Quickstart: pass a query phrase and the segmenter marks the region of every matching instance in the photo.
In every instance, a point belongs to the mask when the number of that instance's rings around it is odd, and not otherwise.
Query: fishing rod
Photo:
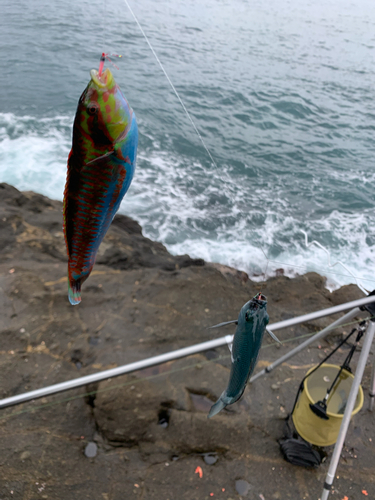
[[[25,393],[0,400],[0,409],[72,389],[84,386],[88,384],[105,380],[153,366],[199,353],[219,347],[231,344],[233,339],[233,335],[226,335],[226,336],[156,356],[107,370],[35,390]],[[360,307],[375,302],[375,295],[367,297],[336,306],[275,323],[269,325],[271,330],[278,330],[324,317],[336,314],[343,311],[350,310],[349,312],[315,335],[291,351],[281,359],[280,363],[273,362],[272,369],[282,362],[291,357],[315,341],[325,336],[335,328],[346,323],[361,312]],[[267,373],[271,370],[266,370],[259,373],[252,378],[250,382],[257,378],[262,374]]]

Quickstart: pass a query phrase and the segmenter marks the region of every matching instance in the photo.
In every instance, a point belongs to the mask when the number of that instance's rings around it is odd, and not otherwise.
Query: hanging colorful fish
[[[135,169],[138,138],[138,129],[135,115],[109,69],[103,70],[105,54],[102,54],[99,71],[91,70],[91,80],[80,98],[74,122],[72,148],[68,158],[68,169],[64,197],[63,215],[64,219],[63,227],[68,256],[68,291],[70,303],[76,306],[81,300],[81,285],[88,277],[94,265],[98,249],[121,202],[131,183]]]
[[[262,342],[264,332],[269,321],[269,317],[267,311],[267,300],[265,296],[260,293],[242,307],[237,322],[237,326],[233,341],[231,352],[232,363],[229,382],[227,388],[221,395],[217,402],[211,408],[207,418],[210,418],[218,413],[228,405],[232,404],[239,400],[243,393],[249,378],[255,367]],[[271,331],[266,330],[274,339],[278,340]],[[217,326],[222,326],[231,322],[226,322]]]

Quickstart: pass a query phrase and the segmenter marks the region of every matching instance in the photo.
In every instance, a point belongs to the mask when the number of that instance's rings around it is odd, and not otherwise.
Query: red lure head
[[[98,73],[99,77],[101,77],[104,66],[105,61],[106,57],[106,54],[104,53],[102,53],[100,60],[99,68]]]
[[[98,72],[98,76],[101,77],[103,71],[104,65],[106,59],[111,62],[112,65],[117,69],[119,69],[111,60],[108,53],[105,53],[103,52],[100,58],[99,68]],[[115,54],[111,54],[111,56],[113,56],[121,58],[123,56],[121,55]]]

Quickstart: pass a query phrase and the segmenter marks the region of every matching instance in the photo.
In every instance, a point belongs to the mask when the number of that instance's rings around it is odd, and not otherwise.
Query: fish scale
[[[242,307],[238,318],[238,322],[232,345],[232,362],[230,375],[228,385],[226,389],[221,395],[217,402],[211,407],[208,417],[209,419],[218,413],[227,406],[234,403],[240,399],[246,387],[246,385],[256,365],[265,329],[269,321],[269,317],[267,313],[267,298],[261,294],[259,294],[249,301]]]
[[[90,272],[95,260],[97,250],[108,228],[117,209],[114,211],[114,203],[118,197],[118,190],[112,181],[112,172],[96,171],[92,169],[85,175],[81,176],[82,189],[80,189],[81,194],[76,198],[76,208],[75,229],[77,236],[73,239],[72,246],[71,266],[73,276],[76,280],[88,266]],[[100,178],[101,182],[95,185],[94,180]],[[119,175],[120,179],[125,176]]]
[[[68,171],[64,197],[64,232],[68,256],[68,290],[70,302],[75,305],[81,301],[81,285],[88,277],[95,262],[97,251],[109,227],[132,180],[135,167],[138,138],[138,130],[135,115],[115,81],[110,70],[106,69],[101,76],[95,70],[91,70],[91,80],[80,98],[73,127],[73,145],[68,160]]]

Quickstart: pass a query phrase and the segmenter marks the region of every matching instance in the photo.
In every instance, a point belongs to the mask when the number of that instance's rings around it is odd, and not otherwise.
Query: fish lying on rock
[[[237,326],[232,345],[231,356],[232,362],[229,382],[227,387],[218,400],[211,408],[207,418],[211,418],[227,406],[232,404],[239,400],[243,393],[249,378],[255,367],[262,342],[264,332],[269,321],[269,317],[267,311],[267,300],[265,296],[260,293],[242,307],[237,322]],[[267,331],[274,339],[279,341],[273,333],[268,330]],[[227,322],[215,326],[221,326],[232,322]]]
[[[80,98],[74,122],[72,148],[68,158],[68,169],[64,197],[63,214],[64,218],[63,227],[68,256],[68,291],[70,303],[76,306],[81,300],[81,285],[88,277],[94,265],[98,249],[121,202],[131,183],[135,169],[138,138],[138,131],[136,117],[109,69],[102,72],[103,62],[98,71],[90,70],[91,80]]]

